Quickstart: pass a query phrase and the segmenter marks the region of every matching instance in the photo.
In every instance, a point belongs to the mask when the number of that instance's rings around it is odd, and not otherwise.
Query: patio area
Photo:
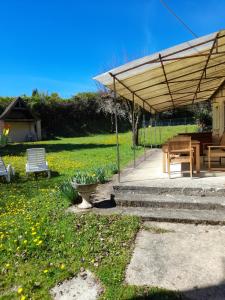
[[[177,165],[171,168],[172,177],[177,179],[169,179],[169,175],[162,172],[162,150],[151,153],[147,160],[139,165],[133,170],[121,174],[120,186],[144,186],[188,188],[206,188],[223,189],[225,181],[225,173],[218,171],[212,171],[208,172],[205,166],[199,161],[200,153],[203,154],[203,143],[211,143],[206,149],[210,169],[210,162],[216,158],[222,160],[225,158],[225,135],[224,131],[225,125],[225,73],[224,69],[225,45],[225,31],[222,30],[206,36],[192,40],[165,50],[156,53],[133,61],[108,71],[93,78],[113,92],[114,100],[116,105],[119,96],[132,102],[132,119],[133,141],[133,149],[135,149],[135,123],[137,118],[135,115],[135,107],[140,106],[143,111],[143,129],[146,130],[145,113],[150,114],[150,118],[155,120],[160,117],[162,112],[171,111],[186,106],[194,105],[204,101],[211,101],[212,105],[212,127],[211,136],[200,140],[201,136],[191,137],[191,142],[190,147],[183,148],[181,155],[176,155],[177,148],[175,149],[173,158],[169,155],[169,161],[176,160],[172,158],[190,162],[190,171],[192,166],[192,149],[194,148],[196,168],[200,172],[191,179],[177,172],[175,177],[173,171],[180,171],[182,165]],[[118,114],[115,104],[115,120],[117,153],[117,166],[120,174],[120,157],[117,114]]]
[[[219,171],[208,171],[207,164],[203,164],[203,157],[201,157],[200,170],[198,174],[194,171],[192,180],[188,173],[181,173],[181,167],[182,171],[189,167],[184,164],[177,164],[171,166],[171,179],[169,179],[168,174],[163,172],[163,168],[162,164],[163,158],[163,154],[162,149],[153,149],[148,152],[146,156],[146,160],[142,160],[138,161],[136,167],[134,168],[131,167],[126,169],[121,175],[120,186],[145,187],[173,188],[211,189],[220,190],[225,188],[225,172]]]
[[[118,181],[113,182],[112,193],[115,207],[104,209],[99,209],[100,205],[96,208],[96,212],[109,214],[113,212],[121,214],[140,216],[143,220],[176,222],[218,224],[225,224],[225,168],[223,168],[225,156],[225,71],[224,67],[225,59],[225,29],[211,34],[198,38],[127,63],[97,76],[93,78],[112,91],[115,107],[115,123],[117,154]],[[182,143],[180,138],[168,137],[163,149],[152,149],[147,151],[145,158],[137,161],[135,155],[136,142],[135,137],[135,125],[138,119],[135,112],[138,105],[142,110],[144,139],[143,146],[149,145],[150,141],[146,134],[146,119],[154,120],[154,132],[156,132],[156,120],[161,118],[163,112],[170,111],[186,106],[198,109],[198,102],[211,101],[212,115],[212,129],[209,133],[199,132],[191,133],[183,132]],[[120,146],[117,104],[118,98],[132,101],[132,121],[134,162],[135,168],[131,166],[121,171],[120,158],[121,153]],[[170,174],[163,172],[163,161],[166,167]],[[209,164],[203,164],[203,153]],[[189,167],[189,174],[180,171],[188,171]],[[181,135],[180,131],[175,133]],[[221,169],[216,171],[215,167]]]

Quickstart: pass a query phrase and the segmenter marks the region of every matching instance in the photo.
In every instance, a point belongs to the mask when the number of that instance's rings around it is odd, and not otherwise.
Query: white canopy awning
[[[116,93],[121,96],[138,104],[150,112],[155,113],[210,99],[225,81],[225,30],[222,30],[190,41],[145,57],[135,60],[93,78],[113,91],[115,80]]]

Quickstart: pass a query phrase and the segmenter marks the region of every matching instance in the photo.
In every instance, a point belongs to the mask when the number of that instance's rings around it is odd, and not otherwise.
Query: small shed
[[[0,135],[5,127],[10,127],[9,138],[9,142],[19,142],[32,141],[41,140],[41,120],[36,118],[31,111],[24,100],[19,97],[8,105],[4,112],[0,116]]]

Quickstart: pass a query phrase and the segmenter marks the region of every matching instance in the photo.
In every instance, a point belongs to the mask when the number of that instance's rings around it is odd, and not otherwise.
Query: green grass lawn
[[[143,144],[144,142],[144,135],[145,137],[145,142],[147,146],[156,145],[161,145],[165,143],[168,139],[177,134],[182,133],[187,133],[196,132],[197,130],[197,125],[178,125],[176,126],[166,126],[148,127],[140,131],[140,143]]]
[[[134,241],[136,234],[140,227],[140,220],[135,217],[122,217],[118,216],[100,217],[91,213],[83,215],[66,214],[65,209],[71,204],[59,191],[59,185],[64,181],[72,176],[76,170],[94,167],[108,167],[115,163],[115,135],[96,135],[87,137],[75,138],[66,138],[49,141],[33,143],[16,144],[10,145],[0,151],[6,163],[11,163],[15,168],[17,175],[12,184],[0,183],[0,299],[50,299],[49,289],[57,283],[79,272],[81,267],[88,268],[98,276],[105,290],[102,299],[179,299],[172,293],[155,288],[140,288],[123,285],[126,266],[130,259]],[[30,147],[45,147],[47,151],[47,159],[54,176],[49,180],[40,175],[36,181],[34,177],[25,178],[25,150]],[[132,159],[133,155],[131,148],[131,133],[120,134],[121,154],[121,163],[123,167]],[[136,155],[142,155],[143,149],[139,148]]]

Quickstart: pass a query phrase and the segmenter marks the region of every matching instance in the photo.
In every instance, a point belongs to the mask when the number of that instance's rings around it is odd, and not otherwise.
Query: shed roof
[[[155,113],[191,104],[210,99],[213,95],[225,82],[225,29],[193,40],[159,52],[130,62],[99,75],[93,78],[112,90],[115,84],[117,94],[127,99],[132,101],[134,96],[134,102],[151,112]]]
[[[36,117],[34,116],[24,100],[20,97],[16,99],[9,104],[4,111],[0,116],[0,120],[9,121],[32,121],[36,120]]]

